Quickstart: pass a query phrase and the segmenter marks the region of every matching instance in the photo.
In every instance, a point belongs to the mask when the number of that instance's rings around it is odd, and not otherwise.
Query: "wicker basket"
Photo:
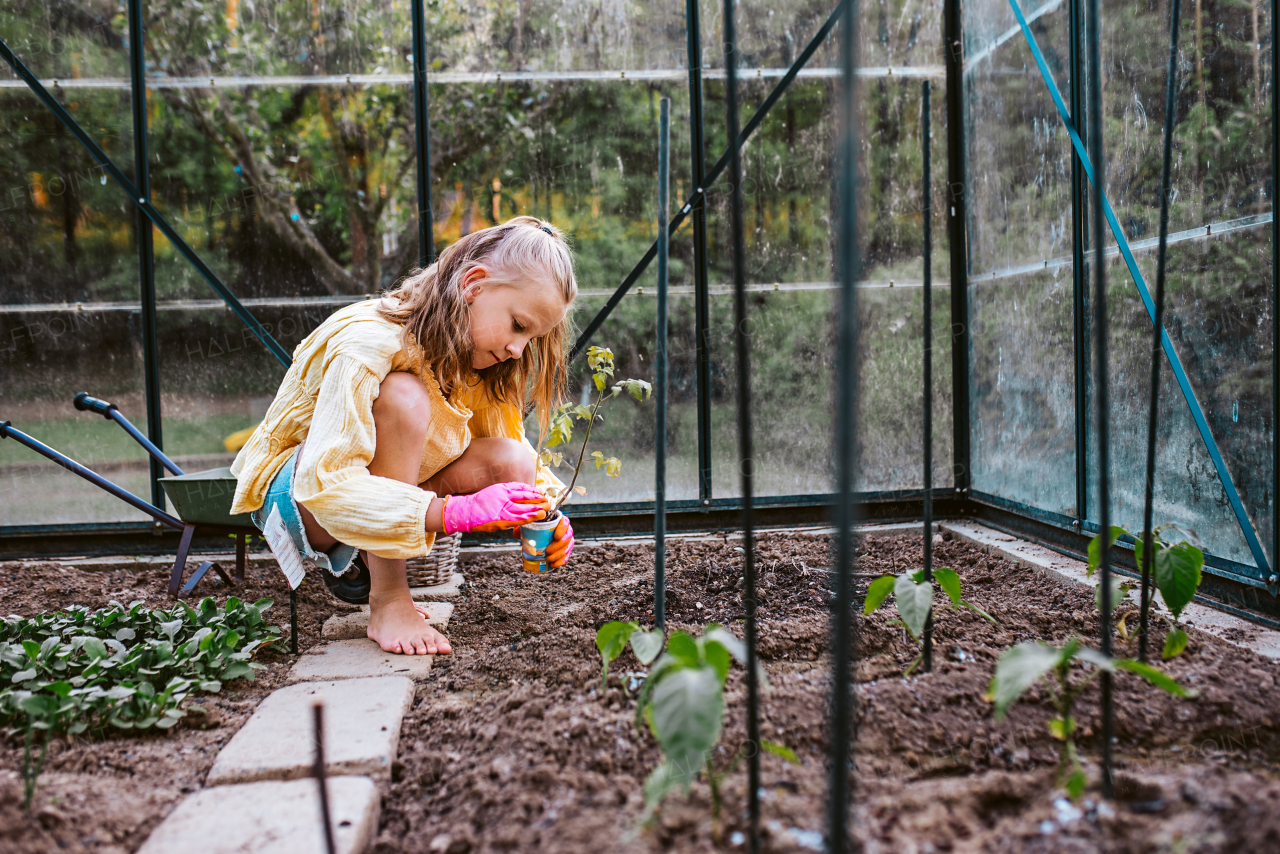
[[[437,534],[432,548],[426,556],[407,560],[407,579],[410,587],[429,587],[447,583],[457,569],[461,543],[459,534],[447,535]]]

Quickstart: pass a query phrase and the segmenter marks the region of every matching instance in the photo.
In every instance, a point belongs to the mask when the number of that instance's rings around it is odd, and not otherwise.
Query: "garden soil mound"
[[[1098,798],[1098,689],[1088,690],[1075,708],[1091,788],[1073,805],[1053,786],[1058,747],[1045,728],[1052,712],[1047,691],[1034,687],[1000,724],[983,696],[1001,651],[1025,639],[1096,638],[1098,617],[1091,592],[936,535],[934,564],[958,571],[967,597],[996,618],[994,627],[969,611],[937,610],[934,672],[902,678],[917,650],[888,608],[859,620],[854,831],[867,852],[1280,852],[1280,695],[1276,664],[1192,630],[1189,650],[1165,668],[1199,695],[1190,701],[1169,697],[1127,673],[1115,678],[1117,800]],[[635,727],[631,672],[642,669],[628,651],[612,665],[608,694],[602,698],[594,631],[607,620],[652,620],[652,545],[581,546],[568,570],[541,577],[521,572],[515,551],[471,555],[449,633],[455,654],[438,657],[404,725],[398,762],[384,796],[377,852],[636,851],[744,850],[746,763],[727,779],[721,827],[713,827],[707,785],[670,795],[649,823],[644,825],[643,780],[661,758],[651,736]],[[181,796],[199,786],[217,750],[288,667],[283,655],[255,683],[202,698],[217,726],[185,726],[166,736],[59,744],[31,815],[22,814],[16,773],[0,776],[0,851],[132,851]],[[772,534],[759,540],[759,653],[771,684],[761,703],[761,735],[796,751],[799,766],[767,753],[761,758],[762,846],[765,851],[821,851],[828,773],[825,722],[829,699],[830,541],[822,536]],[[697,631],[714,620],[742,635],[740,541],[713,537],[668,542],[667,625]],[[49,565],[0,577],[6,609],[23,613],[76,602],[92,606],[142,597],[160,604],[165,572],[98,574]],[[868,536],[860,542],[859,590],[874,576],[920,566],[921,537],[905,534]],[[743,674],[735,668],[727,689],[728,714],[716,766],[724,769],[745,741]],[[301,647],[315,642],[323,617],[344,609],[315,584],[301,589]],[[284,585],[268,572],[248,592],[287,601]],[[0,753],[4,769],[16,769],[21,751],[11,742]],[[1153,649],[1162,648],[1163,622],[1152,634]],[[277,604],[272,619],[287,623],[287,609]],[[1117,640],[1118,655],[1137,651]]]

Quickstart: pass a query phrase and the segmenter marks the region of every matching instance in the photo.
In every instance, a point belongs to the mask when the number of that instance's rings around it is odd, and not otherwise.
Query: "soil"
[[[961,543],[935,536],[935,565],[957,569],[967,597],[998,619],[996,628],[969,611],[938,610],[933,673],[901,676],[918,651],[887,608],[859,621],[854,832],[866,852],[1220,852],[1280,850],[1280,690],[1275,663],[1193,630],[1189,650],[1164,668],[1199,695],[1190,701],[1170,697],[1125,673],[1115,679],[1117,800],[1104,803],[1098,793],[1098,692],[1095,685],[1076,706],[1081,751],[1093,786],[1073,805],[1054,786],[1058,744],[1048,736],[1049,694],[1037,686],[998,724],[983,696],[1000,653],[1021,640],[1097,636],[1093,594]],[[709,790],[703,781],[669,796],[650,825],[642,826],[644,778],[661,758],[652,738],[634,727],[634,707],[621,688],[640,667],[628,650],[613,666],[608,696],[602,699],[594,630],[610,619],[652,620],[652,545],[583,544],[568,570],[541,577],[521,571],[515,551],[467,555],[465,585],[449,627],[455,654],[439,657],[403,727],[399,757],[385,794],[376,851],[445,854],[510,851],[744,851],[746,771],[740,767],[725,781],[720,845],[713,838]],[[0,776],[0,851],[132,851],[186,790],[198,788],[218,749],[284,674],[290,658],[282,655],[253,684],[203,698],[220,719],[214,729],[181,728],[169,735],[60,745],[41,784],[33,817],[22,814],[16,773]],[[759,654],[771,684],[761,703],[761,735],[796,751],[799,766],[767,753],[761,758],[762,851],[822,850],[827,782],[825,722],[829,688],[830,542],[823,536],[771,534],[759,541]],[[697,631],[714,620],[742,635],[738,540],[711,537],[668,541],[667,627]],[[165,570],[123,576],[47,565],[16,574],[0,565],[0,595],[10,612],[162,596]],[[876,574],[920,566],[919,533],[864,537],[858,588]],[[718,767],[745,741],[745,687],[738,668],[727,685],[728,709]],[[300,594],[300,647],[316,642],[322,618],[344,608],[313,584]],[[283,582],[265,571],[249,592],[286,601]],[[11,743],[0,749],[4,769],[16,768],[21,754]],[[1153,627],[1153,649],[1161,649],[1164,627]]]

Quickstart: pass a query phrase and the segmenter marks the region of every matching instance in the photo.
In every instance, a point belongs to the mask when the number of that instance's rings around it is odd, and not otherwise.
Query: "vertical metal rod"
[[[431,192],[430,133],[424,0],[410,0],[412,12],[414,83],[413,87],[415,127],[417,197],[419,229],[419,264],[424,268],[433,261],[433,222]]]
[[[1280,21],[1277,16],[1277,3],[1273,0],[1271,7],[1271,118],[1272,140],[1271,160],[1272,250],[1272,298],[1271,311],[1272,333],[1272,466],[1272,541],[1271,564],[1274,573],[1268,580],[1272,591],[1276,590],[1276,582],[1280,580],[1280,213],[1275,202],[1280,194],[1280,56],[1277,52],[1277,46],[1280,41]]]
[[[144,365],[144,385],[148,438],[158,448],[163,448],[161,409],[156,297],[154,275],[154,242],[152,222],[139,206],[136,213],[141,304],[141,328]],[[134,201],[141,206],[151,201],[145,60],[145,38],[142,0],[128,0],[128,14],[135,181],[138,198]],[[165,476],[164,466],[152,455],[149,460],[151,504],[163,510],[165,498],[160,479]]]
[[[289,592],[290,602],[290,626],[291,630],[290,645],[291,654],[298,655],[298,646],[297,637],[298,633],[297,622],[297,613],[296,590],[291,587]]]
[[[853,484],[857,461],[858,332],[855,284],[860,274],[856,196],[858,139],[855,71],[858,4],[850,1],[840,25],[842,70],[838,105],[839,136],[837,188],[838,272],[840,286],[837,319],[838,342],[835,395],[837,404],[835,428],[836,494],[836,584],[832,636],[831,756],[829,765],[827,850],[832,854],[844,854],[850,847],[847,821],[853,786],[850,773],[852,747],[855,742],[854,685],[850,669],[856,642],[856,626],[853,608],[855,559],[852,530],[854,518]],[[964,420],[957,409],[956,421]]]
[[[1144,541],[1140,604],[1139,659],[1144,662],[1148,661],[1148,636],[1151,572],[1154,557],[1152,528],[1160,372],[1166,279],[1166,265],[1171,173],[1171,153],[1176,109],[1177,65],[1180,24],[1180,0],[1172,0],[1170,11],[1170,43],[1167,76],[1166,109],[1164,128],[1160,218],[1150,383],[1150,401],[1147,444],[1143,532]]]
[[[926,582],[932,585],[932,445],[933,435],[932,412],[932,300],[931,266],[932,262],[931,199],[931,152],[930,81],[924,80],[921,87],[922,134],[923,272],[923,404],[923,571]],[[923,635],[922,668],[925,673],[932,670],[933,639],[932,608],[927,617]]]
[[[965,132],[963,48],[960,0],[944,0],[944,29],[947,124],[947,212],[950,270],[951,353],[952,365],[953,420],[953,476],[957,495],[966,495],[970,484],[970,410],[969,361],[972,342],[969,325],[966,163]]]
[[[326,770],[324,746],[324,738],[323,703],[314,703],[313,709],[315,752],[313,775],[318,783],[321,812],[327,854],[335,854],[336,850],[326,780]]]
[[[669,185],[670,99],[662,98],[660,102],[658,172],[658,219],[659,227],[657,265],[657,347],[655,371],[656,406],[655,423],[655,554],[654,606],[655,625],[660,628],[665,627],[665,570],[666,454],[668,367],[668,303],[669,231],[661,225],[669,221]]]
[[[1100,550],[1100,618],[1101,650],[1104,655],[1111,656],[1111,572],[1109,564],[1110,539],[1109,496],[1109,419],[1107,319],[1106,312],[1106,269],[1104,241],[1098,238],[1094,242],[1094,271],[1095,389],[1098,453],[1098,515],[1101,533]],[[1102,81],[1101,77],[1099,0],[1088,0],[1087,39],[1089,83],[1089,156],[1095,171],[1096,192],[1092,194],[1092,234],[1100,237],[1104,232],[1103,195],[1106,185],[1106,167],[1103,155]],[[1102,728],[1102,795],[1109,799],[1113,797],[1112,762],[1112,745],[1113,719],[1111,674],[1104,670],[1100,677]]]
[[[709,506],[712,496],[710,339],[707,239],[706,193],[696,193],[692,209],[695,301],[695,341],[699,481],[699,501],[703,507]],[[691,174],[695,188],[705,189],[706,170],[703,108],[702,59],[698,0],[686,0],[686,22],[690,104]]]
[[[756,650],[756,577],[754,559],[753,475],[754,457],[752,429],[749,339],[747,332],[747,304],[745,284],[745,255],[742,201],[742,168],[740,146],[730,145],[731,154],[729,164],[732,272],[734,285],[734,338],[738,379],[738,415],[744,548],[744,589],[743,602],[745,610],[747,705],[747,740],[754,748],[748,758],[748,809],[749,815],[748,852],[757,854],[759,847],[759,753],[758,688]],[[724,0],[723,9],[726,79],[726,124],[728,140],[737,140],[739,135],[736,32],[733,0]]]
[[[1087,469],[1089,421],[1089,370],[1090,348],[1088,313],[1088,216],[1087,211],[1088,185],[1079,155],[1073,147],[1071,152],[1072,244],[1073,311],[1075,407],[1076,517],[1081,526],[1089,518]],[[1083,102],[1085,95],[1081,54],[1083,33],[1082,0],[1069,0],[1069,91],[1071,118],[1079,134],[1086,134],[1088,121]]]

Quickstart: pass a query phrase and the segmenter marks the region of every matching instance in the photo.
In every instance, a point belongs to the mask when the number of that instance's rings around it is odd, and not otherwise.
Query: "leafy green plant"
[[[636,713],[636,726],[647,725],[660,746],[664,758],[645,780],[646,818],[651,817],[665,795],[678,785],[686,792],[700,772],[710,785],[712,803],[713,838],[718,839],[722,799],[720,789],[722,781],[735,770],[744,753],[738,751],[725,769],[716,769],[712,755],[721,734],[724,705],[723,689],[733,660],[746,664],[746,648],[742,641],[719,625],[713,623],[697,638],[678,630],[669,639],[666,651],[655,663],[639,692]],[[762,740],[759,748],[797,763],[794,753],[782,745]]]
[[[582,467],[592,428],[597,419],[604,420],[598,413],[603,402],[625,391],[640,402],[651,396],[651,385],[643,380],[627,379],[616,382],[606,392],[606,386],[615,374],[615,357],[610,349],[591,345],[588,349],[587,358],[597,396],[593,406],[567,403],[557,408],[552,416],[544,447],[539,456],[541,463],[547,466],[561,466],[564,462],[564,454],[550,449],[571,443],[575,418],[588,424],[577,463],[572,466],[573,476],[569,485],[562,493],[547,492],[554,502],[552,510],[558,509],[574,491],[585,496],[586,489],[575,484]],[[605,469],[606,476],[617,477],[621,471],[621,462],[615,457],[606,457],[602,451],[594,451],[591,455],[597,469]]]
[[[23,776],[28,808],[46,755],[49,738],[61,732],[76,736],[87,731],[167,729],[187,714],[181,705],[193,691],[218,692],[225,681],[253,677],[256,652],[279,639],[279,629],[266,623],[262,615],[273,603],[269,598],[250,604],[233,597],[221,609],[208,597],[195,608],[181,601],[169,609],[149,609],[139,602],[91,611],[78,606],[30,617],[10,616],[0,623],[0,725],[9,733],[22,733],[25,741]],[[37,732],[41,735],[39,753],[33,761],[32,753]]]
[[[1152,563],[1152,580],[1171,616],[1162,615],[1169,626],[1161,656],[1167,661],[1185,650],[1190,639],[1179,623],[1180,615],[1196,594],[1202,580],[1204,553],[1181,529],[1171,525],[1156,527],[1151,533],[1154,552]],[[1110,526],[1110,541],[1112,545],[1122,536],[1131,536],[1135,541],[1135,559],[1140,570],[1144,563],[1145,531],[1132,534],[1120,526]],[[1088,550],[1087,575],[1091,577],[1098,567],[1101,559],[1101,532],[1091,540]],[[1112,608],[1117,608],[1132,585],[1118,581],[1113,575]],[[1180,540],[1164,540],[1164,532],[1172,530],[1184,535]],[[1129,632],[1122,619],[1117,627],[1124,639],[1128,640]],[[1095,600],[1101,609],[1100,586],[1095,593]]]
[[[885,603],[892,592],[900,619],[899,624],[904,626],[914,640],[919,641],[923,633],[933,606],[934,592],[932,583],[925,579],[923,570],[905,572],[897,576],[885,575],[876,579],[869,585],[864,604],[863,614],[869,614]],[[950,568],[938,568],[931,571],[934,579],[947,595],[953,609],[968,608],[993,625],[998,626],[997,621],[983,609],[962,597],[962,586],[958,574]],[[907,668],[904,675],[910,675],[923,660],[923,650]]]
[[[1005,652],[998,663],[986,695],[987,700],[994,702],[996,719],[1003,720],[1009,708],[1036,682],[1046,678],[1056,715],[1047,723],[1050,735],[1061,743],[1057,775],[1058,784],[1064,787],[1072,799],[1078,798],[1085,788],[1086,780],[1074,739],[1078,724],[1073,716],[1073,703],[1101,672],[1123,670],[1137,674],[1154,686],[1180,697],[1194,696],[1173,679],[1153,666],[1131,659],[1114,659],[1083,645],[1075,637],[1060,648],[1038,641],[1023,642]],[[1071,680],[1075,664],[1080,664],[1085,671],[1083,677]]]
[[[612,621],[604,625],[597,631],[596,644],[602,658],[601,697],[605,696],[608,689],[608,672],[610,663],[620,655],[629,640],[634,654],[641,664],[648,666],[656,657],[663,647],[663,632],[657,629],[649,631],[642,630],[636,622]]]

